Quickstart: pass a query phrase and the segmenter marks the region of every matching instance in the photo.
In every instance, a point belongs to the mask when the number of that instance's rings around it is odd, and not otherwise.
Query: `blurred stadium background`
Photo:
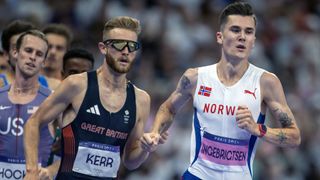
[[[142,32],[140,39],[143,47],[128,78],[139,87],[148,91],[152,98],[152,110],[146,131],[148,131],[158,107],[169,95],[174,89],[181,75],[187,68],[211,64],[217,62],[220,55],[220,50],[215,37],[219,12],[232,0],[89,0],[23,0],[0,0],[0,28],[4,26],[14,19],[22,19],[30,21],[37,25],[40,29],[48,23],[62,23],[71,28],[74,34],[74,41],[71,47],[83,47],[94,53],[96,61],[95,67],[99,66],[103,59],[97,48],[97,43],[102,40],[102,28],[108,18],[120,15],[128,15],[139,19],[142,24]],[[251,62],[276,74],[282,82],[288,103],[292,110],[300,128],[302,137],[302,145],[296,149],[282,149],[264,142],[259,144],[254,165],[254,180],[285,180],[320,179],[320,55],[320,0],[249,0],[258,18],[257,39],[251,58]],[[193,111],[190,103],[188,107],[182,109],[170,130],[169,141],[158,149],[139,169],[130,172],[123,168],[119,179],[136,180],[155,179],[179,179],[180,175],[186,170],[189,160],[189,153],[191,125]],[[271,127],[276,125],[269,117],[267,121]]]

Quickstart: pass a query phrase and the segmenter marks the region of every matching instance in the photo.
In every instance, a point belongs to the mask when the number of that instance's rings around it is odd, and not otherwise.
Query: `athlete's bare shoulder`
[[[86,72],[84,73],[76,74],[68,76],[67,78],[63,80],[62,84],[64,84],[64,85],[69,87],[70,89],[77,90],[81,90],[86,89],[87,85],[87,74]]]
[[[143,107],[143,105],[146,106],[146,105],[150,105],[150,99],[151,99],[149,94],[144,90],[141,89],[136,86],[134,86],[135,90],[136,100],[138,104],[139,105]]]
[[[190,68],[186,70],[183,76],[187,77],[190,81],[191,84],[195,85],[197,81],[198,75],[198,68]]]
[[[283,89],[281,82],[278,77],[274,74],[269,72],[264,72],[261,77],[260,81],[262,92],[262,96],[264,100],[264,101],[268,101],[276,99],[284,99],[285,97]]]
[[[270,72],[265,71],[262,75],[260,80],[262,89],[273,89],[273,87],[280,87],[278,86],[282,87],[281,83],[278,77],[274,74]]]
[[[180,92],[179,93],[192,95],[196,87],[198,75],[198,68],[190,68],[186,70],[180,79],[178,84],[177,87],[176,92]]]
[[[137,116],[138,122],[145,123],[149,116],[150,110],[151,99],[148,93],[145,91],[135,86],[134,85],[135,90],[136,100],[136,104]]]

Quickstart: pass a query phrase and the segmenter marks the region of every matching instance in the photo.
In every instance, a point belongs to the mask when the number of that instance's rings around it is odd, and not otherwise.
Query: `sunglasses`
[[[102,42],[106,45],[111,45],[111,47],[112,47],[118,51],[123,51],[125,47],[127,47],[129,52],[131,53],[132,52],[137,51],[140,47],[140,43],[138,42],[128,40],[114,39],[109,39]]]

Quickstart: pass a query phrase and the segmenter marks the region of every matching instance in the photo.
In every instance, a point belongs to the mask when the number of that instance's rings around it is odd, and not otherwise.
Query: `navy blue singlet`
[[[100,101],[99,90],[96,71],[87,72],[88,80],[87,90],[79,111],[74,121],[62,129],[62,157],[57,179],[65,180],[82,179],[114,179],[119,168],[119,159],[123,153],[124,147],[132,130],[134,127],[136,120],[136,104],[134,87],[129,81],[127,87],[127,96],[123,106],[117,113],[111,113],[104,108]]]

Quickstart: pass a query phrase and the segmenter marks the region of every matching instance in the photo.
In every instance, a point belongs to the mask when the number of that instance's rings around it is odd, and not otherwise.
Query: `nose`
[[[33,61],[37,60],[36,59],[36,52],[32,53],[31,52],[30,59]]]
[[[128,55],[129,53],[129,48],[127,44],[122,51],[121,50],[122,54]]]
[[[54,54],[56,51],[56,47],[52,46],[49,48],[49,53],[52,54]]]
[[[241,41],[245,41],[246,40],[246,36],[244,31],[241,31],[240,34],[239,40]]]

